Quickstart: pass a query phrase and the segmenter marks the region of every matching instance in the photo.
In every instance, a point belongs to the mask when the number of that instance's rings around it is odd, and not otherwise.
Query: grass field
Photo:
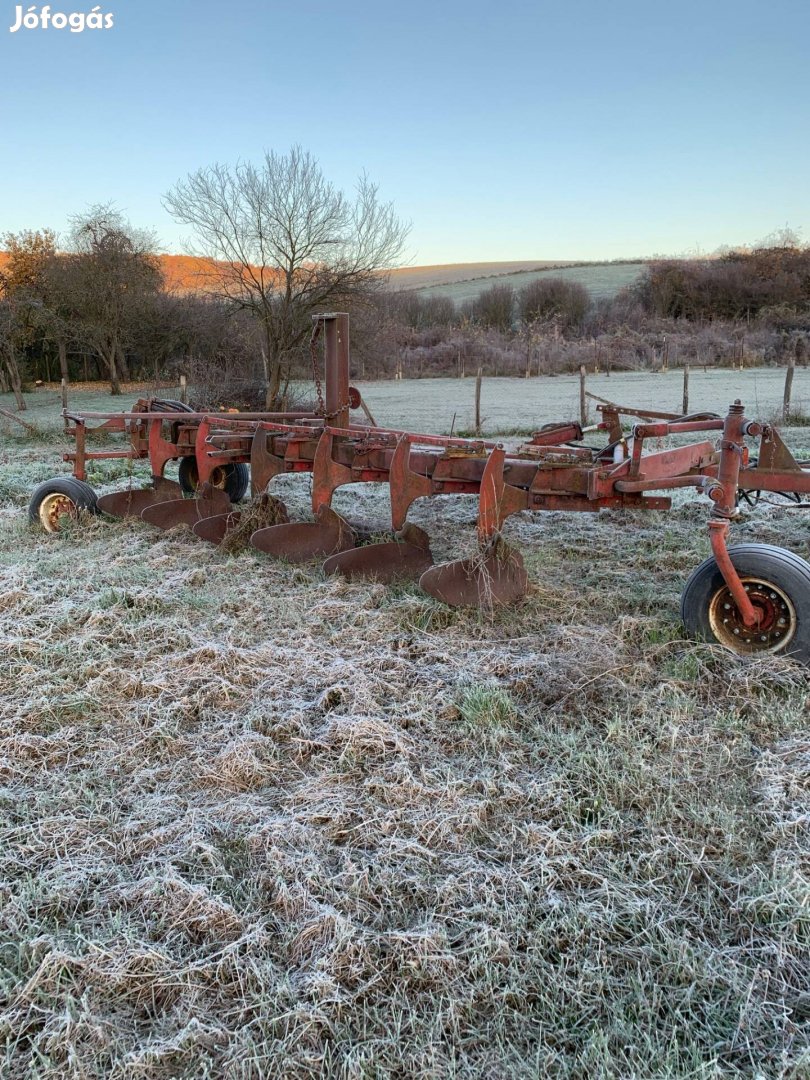
[[[32,395],[33,438],[0,417],[0,1075],[11,1080],[171,1078],[403,1080],[407,1078],[807,1078],[810,1064],[807,671],[787,660],[742,658],[683,638],[677,602],[686,575],[708,552],[705,501],[685,495],[670,514],[524,515],[509,520],[508,534],[527,559],[533,590],[518,607],[492,616],[447,610],[410,585],[390,588],[324,579],[317,565],[291,568],[250,551],[226,556],[180,528],[166,535],[139,523],[92,520],[50,537],[29,527],[24,510],[34,484],[64,470],[56,401]],[[472,550],[475,501],[457,496],[416,504],[412,520],[428,529],[438,559]],[[782,545],[809,557],[805,513],[768,503],[748,512],[734,538]],[[425,424],[438,414],[421,400],[434,383],[394,384],[400,400],[368,397],[386,420]],[[385,490],[368,484],[338,492],[338,508],[382,528],[388,512]],[[105,462],[89,478],[100,491],[126,483],[127,463]],[[290,506],[306,506],[308,478],[285,480]],[[797,453],[810,454],[810,428],[794,428],[785,437]],[[104,396],[78,397],[73,406],[104,405]]]
[[[565,261],[544,260],[531,260],[527,261],[514,261],[444,264],[401,267],[390,271],[390,283],[394,289],[419,289],[461,282],[467,282],[474,279],[497,277],[543,268],[558,267],[567,265]]]
[[[426,280],[427,284],[413,285],[408,278],[392,277],[392,286],[396,288],[417,288],[425,294],[451,297],[454,302],[459,303],[474,299],[484,290],[494,285],[510,285],[517,290],[537,279],[548,277],[558,278],[584,285],[593,299],[610,299],[622,289],[635,283],[644,268],[644,263],[609,263],[579,266],[566,266],[558,264],[550,268],[538,269],[542,264],[524,267],[508,264],[512,268],[500,273],[495,269],[474,275],[470,273],[468,279],[432,282],[429,278],[413,278],[414,282]]]

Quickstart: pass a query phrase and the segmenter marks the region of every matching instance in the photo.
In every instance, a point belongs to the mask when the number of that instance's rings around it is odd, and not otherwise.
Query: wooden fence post
[[[183,404],[188,404],[187,376],[184,374],[180,374],[180,399]]]
[[[689,365],[685,364],[683,372],[683,389],[682,412],[684,416],[688,415],[689,409]]]
[[[788,363],[785,380],[784,390],[782,415],[783,421],[788,422],[790,415],[790,411],[792,387],[795,368],[795,355],[791,355],[788,359]]]
[[[587,426],[588,417],[586,393],[586,369],[584,365],[580,365],[580,423],[582,427]]]
[[[475,430],[478,436],[481,432],[481,416],[480,407],[481,401],[482,367],[478,367],[475,386]]]

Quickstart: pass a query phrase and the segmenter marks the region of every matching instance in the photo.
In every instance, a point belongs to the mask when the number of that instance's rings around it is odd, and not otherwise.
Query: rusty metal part
[[[545,425],[532,434],[530,446],[552,446],[581,440],[583,436],[582,427],[577,423],[552,424]]]
[[[163,529],[170,529],[181,524],[192,526],[204,519],[230,512],[232,505],[228,496],[222,491],[203,483],[196,498],[162,501],[147,507],[141,513],[142,520]]]
[[[317,342],[320,335],[323,323],[322,319],[316,317],[314,320],[313,330],[310,338],[310,354],[313,376],[313,381],[316,389],[318,414],[323,417],[326,412],[319,369],[317,350]]]
[[[756,616],[756,623],[748,623],[742,615],[738,602],[728,584],[718,590],[710,601],[708,615],[712,632],[718,641],[737,652],[774,652],[783,650],[789,644],[796,632],[797,620],[795,608],[789,596],[775,584],[756,577],[744,576],[739,578],[743,590]]]
[[[325,574],[338,574],[349,580],[372,580],[388,584],[398,580],[418,580],[424,572],[434,564],[429,550],[402,542],[393,541],[353,548],[329,557],[322,566]]]
[[[251,546],[272,556],[290,562],[298,563],[326,557],[354,546],[354,535],[346,520],[328,507],[322,507],[318,513],[316,522],[297,522],[274,525],[256,531],[251,537]]]
[[[332,556],[323,563],[323,571],[327,574],[339,574],[349,580],[372,580],[384,583],[389,583],[400,580],[417,580],[434,564],[427,535],[424,531],[408,523],[396,540],[366,545],[350,549]]]
[[[528,592],[528,577],[522,557],[518,551],[501,539],[497,538],[479,553],[471,557],[435,566],[424,573],[420,579],[420,587],[430,595],[451,607],[477,607],[488,610],[513,603],[523,597]]]
[[[102,496],[97,501],[98,509],[108,515],[119,518],[139,517],[146,508],[160,502],[181,499],[182,491],[178,483],[161,477],[155,477],[153,488],[137,489],[132,488]]]
[[[208,517],[198,521],[193,525],[192,530],[199,538],[217,545],[221,543],[227,534],[239,524],[243,513],[237,509],[229,512]]]
[[[337,313],[330,316],[318,316],[324,323],[326,362],[326,417],[338,427],[349,427],[349,315],[344,313]]]
[[[512,514],[527,509],[529,504],[529,494],[527,490],[509,485],[504,479],[505,451],[501,449],[494,449],[489,455],[482,476],[479,500],[478,533],[480,541],[488,540],[499,533],[506,518]]]
[[[757,624],[759,616],[753,606],[729,555],[727,545],[729,526],[728,520],[714,519],[709,522],[711,548],[718,567],[739,611],[743,624],[747,627],[753,627]]]
[[[272,453],[268,448],[268,431],[261,429],[257,429],[251,440],[250,458],[251,478],[251,490],[253,495],[259,495],[263,493],[274,476],[284,472],[284,458]]]

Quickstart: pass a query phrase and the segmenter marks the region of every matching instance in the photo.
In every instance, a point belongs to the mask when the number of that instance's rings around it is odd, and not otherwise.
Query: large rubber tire
[[[749,585],[753,601],[763,612],[762,634],[744,628],[714,557],[710,557],[697,567],[686,582],[681,599],[681,614],[684,625],[690,636],[724,645],[737,653],[755,655],[763,652],[790,656],[806,664],[810,664],[810,564],[795,554],[776,546],[759,544],[742,544],[729,547],[729,556],[743,583]]]
[[[92,514],[97,513],[97,497],[95,491],[88,484],[73,477],[59,477],[40,484],[33,493],[29,505],[28,512],[29,520],[40,525],[46,532],[59,532],[59,520],[61,516],[68,515],[75,518],[80,510]]]
[[[244,463],[233,463],[219,467],[218,471],[221,475],[214,480],[214,486],[225,491],[232,503],[239,502],[247,492],[250,482],[250,471],[248,465]],[[178,469],[178,481],[184,494],[195,494],[199,483],[196,461],[193,456],[180,458]]]
[[[188,413],[195,412],[193,408],[187,404],[175,399],[153,399],[152,406],[152,411],[167,412],[179,412]]]

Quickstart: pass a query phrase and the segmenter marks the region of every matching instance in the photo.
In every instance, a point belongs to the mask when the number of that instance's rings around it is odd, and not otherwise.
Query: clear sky
[[[415,264],[482,260],[593,259],[702,250],[756,240],[786,224],[810,237],[810,0],[532,0],[374,0],[109,0],[100,10],[114,13],[114,29],[79,33],[56,29],[8,31],[17,19],[17,3],[0,0],[0,232],[47,226],[63,231],[68,216],[95,202],[114,201],[136,225],[155,228],[166,250],[183,251],[183,233],[162,208],[161,196],[178,178],[204,164],[259,158],[266,147],[283,151],[296,142],[313,153],[333,182],[348,189],[363,168],[413,226],[409,255]],[[52,12],[90,12],[93,0],[56,0]]]

